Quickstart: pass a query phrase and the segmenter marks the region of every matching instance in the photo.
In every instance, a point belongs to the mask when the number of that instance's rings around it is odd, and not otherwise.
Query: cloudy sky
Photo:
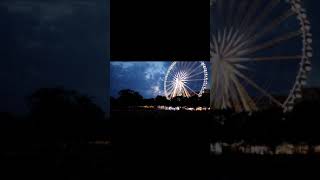
[[[170,65],[170,62],[112,62],[110,66],[110,85],[111,91],[110,89],[111,96],[117,97],[118,91],[124,89],[131,89],[140,92],[144,97],[149,98],[159,95],[163,94],[163,79],[165,75],[167,69]]]
[[[118,97],[118,92],[123,89],[131,89],[137,91],[146,98],[153,98],[159,95],[164,95],[163,88],[164,82],[164,78],[167,71],[172,62],[168,61],[156,62],[125,62],[115,61],[110,63],[110,95],[114,97]],[[206,65],[209,66],[209,62],[206,62]]]

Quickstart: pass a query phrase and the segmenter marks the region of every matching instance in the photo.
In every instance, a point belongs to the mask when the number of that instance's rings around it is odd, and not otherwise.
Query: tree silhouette
[[[170,105],[174,106],[172,107],[185,106],[186,104],[187,98],[182,96],[177,96],[173,98],[170,100]]]
[[[118,92],[119,96],[118,101],[120,106],[124,107],[135,106],[141,105],[143,98],[139,93],[130,89],[125,89]]]
[[[198,101],[199,101],[199,105],[202,106],[206,106],[206,107],[210,106],[210,93],[208,92],[204,92],[206,93],[203,93],[201,97],[200,97]]]
[[[81,95],[75,91],[69,91],[62,88],[44,88],[38,90],[28,97],[28,101],[30,108],[30,117],[33,121],[37,129],[43,138],[50,138],[62,140],[72,140],[79,139],[83,138],[92,133],[93,129],[95,123],[104,119],[104,112],[95,104],[94,104],[89,96]]]
[[[162,96],[157,96],[155,99],[156,104],[159,105],[168,105],[168,101],[166,97]]]
[[[191,97],[186,100],[186,106],[196,108],[199,104],[199,97],[196,95],[195,95]]]
[[[154,98],[151,98],[147,99],[143,99],[143,103],[141,104],[150,106],[157,105],[155,103],[155,99]]]

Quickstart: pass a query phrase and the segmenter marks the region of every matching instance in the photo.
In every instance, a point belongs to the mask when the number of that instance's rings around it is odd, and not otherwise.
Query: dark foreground
[[[69,147],[50,146],[44,147],[43,145],[29,149],[18,150],[3,152],[1,154],[1,159],[0,164],[2,168],[1,171],[0,179],[44,179],[42,180],[53,179],[59,180],[62,179],[111,179],[112,159],[111,147],[108,145],[78,145],[69,146]]]
[[[212,156],[208,165],[208,172],[203,171],[197,178],[196,173],[201,172],[196,167],[193,172],[189,172],[196,166],[201,167],[207,166],[203,164],[193,165],[188,165],[193,168],[188,168],[185,164],[175,163],[175,159],[171,161],[164,161],[159,159],[163,155],[154,154],[154,157],[150,157],[150,164],[140,165],[147,161],[143,158],[134,162],[130,162],[129,165],[124,164],[118,175],[110,173],[116,164],[111,162],[111,153],[109,148],[97,148],[87,149],[81,152],[58,153],[56,152],[23,152],[3,154],[1,158],[2,172],[1,179],[7,179],[3,177],[11,177],[8,179],[18,179],[22,178],[27,179],[31,178],[42,179],[123,179],[123,177],[132,178],[140,177],[142,179],[157,179],[174,177],[177,179],[183,179],[188,177],[199,179],[233,180],[242,179],[251,180],[290,179],[319,179],[319,173],[317,169],[320,164],[320,157],[276,156],[256,156],[248,155],[244,156],[238,155],[232,155]],[[180,162],[190,163],[187,156]],[[171,166],[174,162],[178,167]]]
[[[92,136],[88,142],[84,138],[79,141],[71,140],[64,142],[59,139],[54,142],[44,135],[45,131],[38,133],[31,133],[38,137],[38,141],[30,141],[31,137],[25,135],[31,132],[17,131],[21,133],[10,141],[6,142],[6,146],[1,148],[0,160],[1,170],[0,179],[83,179],[135,179],[162,180],[166,179],[223,180],[236,180],[240,179],[253,180],[263,179],[267,180],[276,179],[319,179],[320,176],[316,168],[320,166],[320,157],[314,155],[298,156],[272,156],[229,154],[218,156],[210,155],[210,142],[218,138],[226,138],[222,136],[211,136],[219,133],[211,121],[212,114],[205,112],[191,112],[135,111],[117,111],[111,113],[111,124],[107,126],[111,131],[111,144],[91,144],[96,141]],[[237,132],[231,136],[237,139]],[[103,130],[107,125],[99,125]],[[60,135],[61,131],[53,131]],[[105,139],[100,134],[99,139]],[[5,135],[2,139],[8,139]],[[84,133],[80,130],[79,135]],[[230,139],[229,135],[226,140]]]
[[[320,157],[310,156],[309,157],[303,156],[270,156],[248,155],[224,155],[222,156],[212,156],[210,166],[210,179],[225,180],[229,179],[234,180],[238,179],[253,180],[266,180],[281,179],[285,180],[294,179],[301,180],[318,179],[320,176],[318,168],[320,164]]]
[[[309,179],[320,178],[320,175],[316,169],[320,164],[320,157],[312,155],[300,156],[272,156],[229,154],[224,154],[220,156],[214,156],[209,153],[209,142],[219,138],[226,138],[223,136],[215,136],[219,131],[211,121],[212,114],[208,112],[169,112],[165,111],[133,112],[124,112],[118,111],[112,113],[114,134],[113,135],[114,139],[115,158],[116,164],[114,173],[118,179],[122,179],[129,174],[132,177],[140,179],[183,179],[210,180],[214,179],[221,180],[236,180],[240,179],[253,180],[263,179],[267,180],[274,179]],[[273,139],[267,139],[266,142],[277,143],[272,140],[278,137],[274,135]],[[237,133],[231,134],[232,138],[238,139]],[[227,135],[226,140],[231,139]]]

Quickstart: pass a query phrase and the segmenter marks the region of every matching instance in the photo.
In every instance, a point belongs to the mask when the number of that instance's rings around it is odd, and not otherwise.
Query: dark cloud
[[[0,38],[1,40],[0,47],[3,53],[0,54],[1,61],[0,68],[0,79],[1,83],[0,96],[2,102],[0,104],[0,111],[25,111],[24,98],[38,88],[47,87],[63,86],[68,89],[73,89],[93,97],[100,106],[105,109],[108,102],[108,62],[109,52],[108,48],[109,30],[109,18],[108,1],[74,1],[40,1],[32,0],[30,1],[7,1],[0,3]]]
[[[22,14],[38,16],[39,20],[46,21],[55,21],[68,16],[72,16],[78,12],[82,12],[87,13],[91,11],[93,13],[97,10],[99,5],[103,5],[97,1],[78,1],[74,0],[66,1],[40,1],[30,0],[28,1],[9,1],[0,3],[0,5],[6,8],[9,13],[18,13]]]

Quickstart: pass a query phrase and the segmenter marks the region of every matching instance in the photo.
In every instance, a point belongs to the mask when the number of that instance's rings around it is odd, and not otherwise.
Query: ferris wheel
[[[164,93],[167,99],[169,100],[175,97],[182,96],[188,98],[195,95],[201,97],[207,85],[208,77],[207,67],[204,62],[198,61],[200,62],[182,62],[174,61],[169,67],[166,73],[164,80]]]
[[[210,105],[212,109],[222,109],[231,108],[237,111],[255,111],[263,108],[266,104],[279,107],[286,111],[291,111],[296,100],[301,97],[301,89],[306,83],[308,73],[311,69],[312,45],[312,35],[310,31],[311,26],[306,14],[306,10],[302,6],[301,0],[210,0],[210,48],[211,76],[212,80],[210,96],[211,96]]]

